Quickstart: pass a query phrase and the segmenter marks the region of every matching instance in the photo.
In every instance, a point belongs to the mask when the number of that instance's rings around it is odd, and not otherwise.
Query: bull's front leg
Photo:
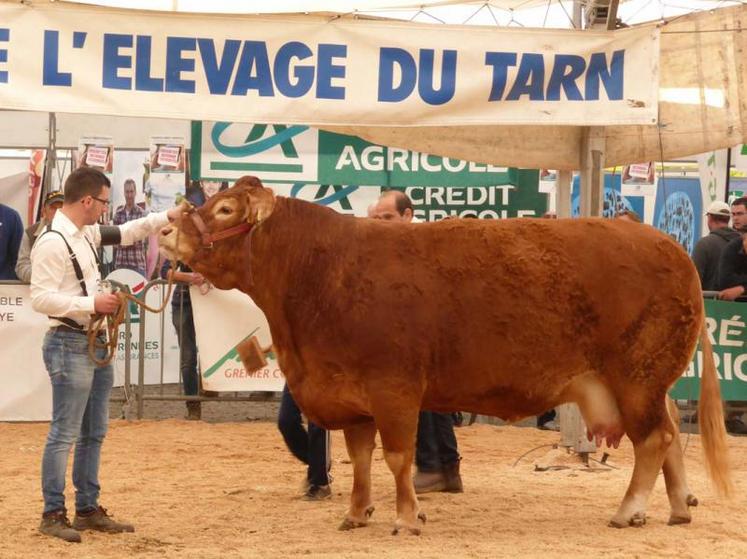
[[[375,445],[376,425],[372,419],[371,421],[354,425],[344,429],[345,440],[348,454],[353,465],[353,485],[350,508],[339,528],[345,530],[366,526],[374,510],[371,500],[371,471],[372,455]]]
[[[387,405],[374,411],[377,426],[380,432],[385,459],[394,476],[396,485],[397,515],[392,534],[396,535],[403,529],[415,535],[420,535],[422,527],[426,519],[424,514],[420,512],[412,478],[412,467],[419,408],[419,403],[402,406],[402,402],[398,402],[399,406],[392,408]]]

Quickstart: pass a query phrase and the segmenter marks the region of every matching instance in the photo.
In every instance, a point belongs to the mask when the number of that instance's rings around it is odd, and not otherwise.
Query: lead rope
[[[118,290],[116,294],[119,298],[119,304],[117,310],[112,314],[106,314],[96,313],[89,323],[87,331],[88,347],[88,353],[91,360],[100,367],[110,364],[116,353],[119,326],[125,320],[125,306],[131,301],[144,310],[157,314],[163,312],[171,297],[174,282],[173,273],[168,276],[167,292],[160,307],[156,308],[151,307],[132,294]],[[102,342],[98,340],[99,332],[105,328],[107,332],[107,340]],[[96,354],[97,349],[106,349],[106,355],[104,359],[97,359]],[[178,250],[180,231],[177,227],[176,246]],[[176,270],[177,261],[172,261],[172,271]]]

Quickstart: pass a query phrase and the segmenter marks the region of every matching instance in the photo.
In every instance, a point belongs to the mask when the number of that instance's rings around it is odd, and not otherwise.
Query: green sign
[[[319,160],[318,164],[319,182],[323,184],[344,184],[393,186],[487,186],[508,184],[510,180],[507,168],[422,153],[400,148],[381,146],[367,142],[357,137],[319,131]]]
[[[322,131],[306,126],[298,126],[196,121],[192,123],[192,147],[191,171],[193,178],[234,181],[247,174],[258,176],[265,183],[308,183],[313,184],[399,187],[416,186],[489,186],[510,184],[508,168],[432,155],[399,148],[375,145],[356,137]]]
[[[412,186],[396,188],[405,192],[413,202],[415,217],[424,221],[434,221],[449,217],[474,217],[485,219],[541,216],[547,205],[547,195],[539,192],[539,178],[537,170],[511,169],[507,172],[509,184],[490,186]]]
[[[705,300],[706,324],[713,347],[715,362],[720,380],[722,399],[732,401],[747,401],[747,355],[745,348],[747,341],[747,325],[744,319],[747,312],[747,304],[713,300]],[[702,369],[703,355],[699,346],[690,366],[673,388],[670,393],[673,398],[687,400],[698,400],[700,393],[700,378]]]

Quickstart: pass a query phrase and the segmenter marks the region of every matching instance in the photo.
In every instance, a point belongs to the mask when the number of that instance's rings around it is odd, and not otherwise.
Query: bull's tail
[[[704,319],[701,329],[700,340],[703,357],[700,394],[698,409],[698,418],[704,452],[706,460],[706,469],[719,494],[723,496],[729,496],[733,488],[730,473],[727,439],[724,421],[724,415],[719,384],[711,345],[707,332]]]

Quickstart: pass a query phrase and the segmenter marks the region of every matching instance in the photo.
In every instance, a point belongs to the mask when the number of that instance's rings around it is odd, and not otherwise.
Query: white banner
[[[284,378],[275,359],[269,358],[267,367],[252,373],[246,371],[238,356],[235,346],[244,339],[251,336],[257,336],[261,346],[265,347],[271,345],[271,338],[266,318],[262,312],[247,295],[237,290],[224,291],[212,289],[203,296],[197,288],[190,288],[194,322],[202,377],[202,385],[205,390],[220,391],[281,391],[285,382]]]
[[[517,124],[599,125],[656,123],[657,116],[659,69],[659,31],[655,26],[609,31],[543,30],[422,24],[298,16],[235,16],[125,11],[73,5],[0,3],[0,108],[263,123],[396,126]]]
[[[0,338],[2,345],[0,352],[0,421],[41,421],[50,419],[52,406],[51,384],[42,357],[42,344],[44,336],[48,329],[48,318],[32,309],[28,285],[0,285]]]

